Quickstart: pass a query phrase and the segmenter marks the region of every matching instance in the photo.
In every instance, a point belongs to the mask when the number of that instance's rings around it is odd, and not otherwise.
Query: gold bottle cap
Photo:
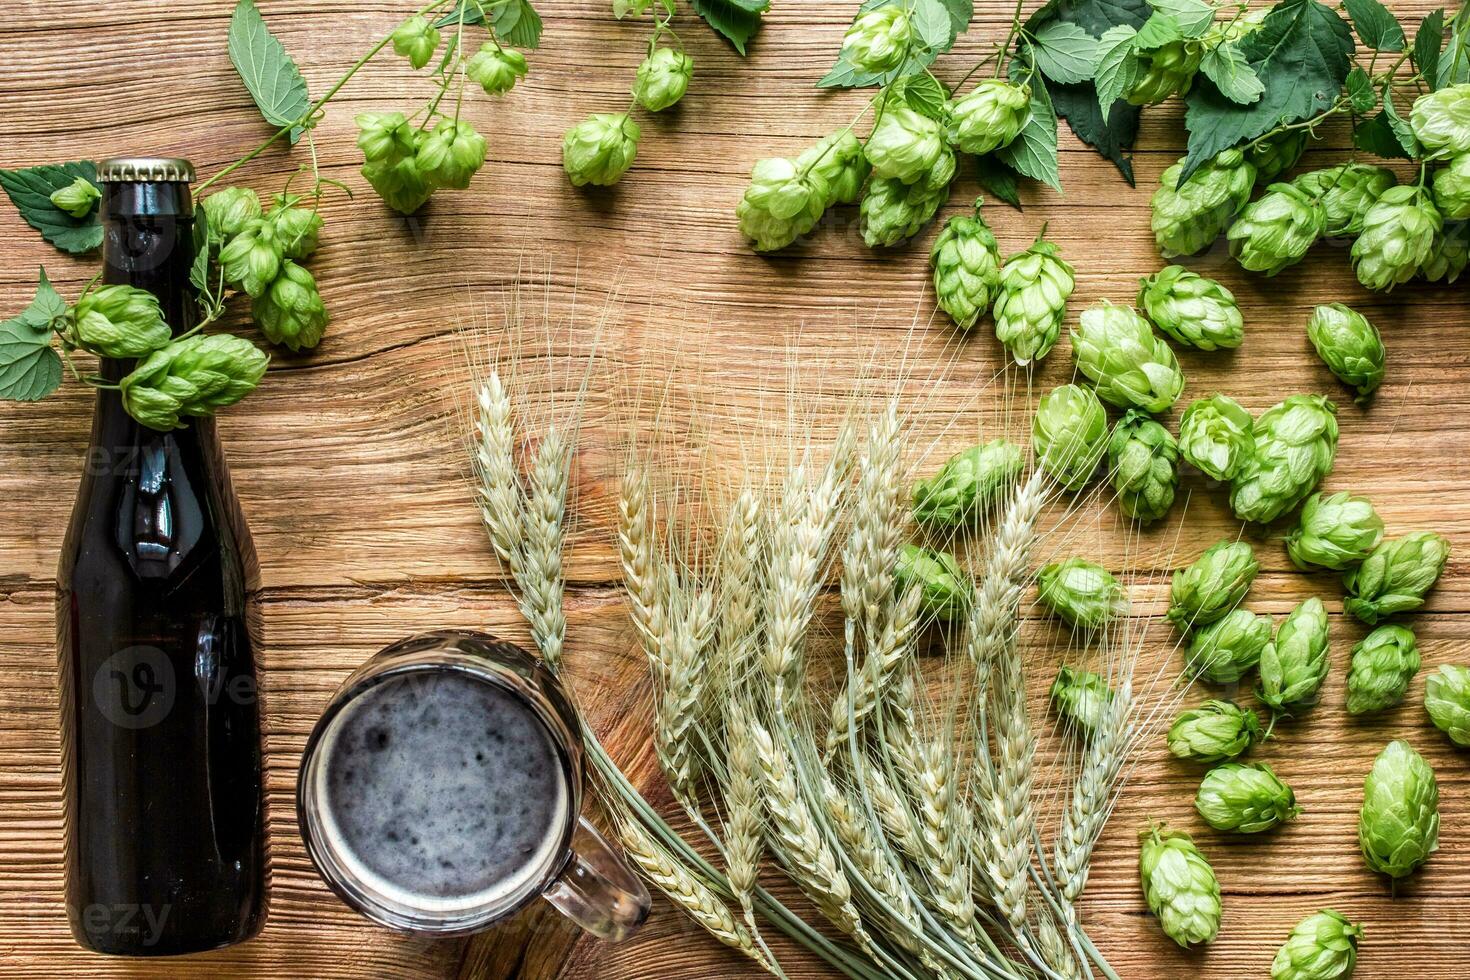
[[[120,157],[100,161],[97,166],[97,177],[100,182],[192,182],[195,177],[194,167],[190,161],[178,158],[138,157]]]

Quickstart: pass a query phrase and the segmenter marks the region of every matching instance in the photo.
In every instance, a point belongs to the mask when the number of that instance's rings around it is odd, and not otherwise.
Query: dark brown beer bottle
[[[189,953],[238,943],[256,934],[264,922],[268,886],[254,646],[258,575],[252,544],[232,488],[212,419],[186,419],[182,428],[164,434],[143,426],[126,414],[117,391],[98,391],[91,444],[60,560],[57,609],[67,841],[67,909],[76,941],[101,953],[144,956]],[[100,164],[103,283],[135,286],[156,294],[175,336],[194,326],[196,305],[189,286],[193,246],[192,166],[181,159],[118,159]],[[99,373],[114,383],[132,369],[133,362],[103,359]]]

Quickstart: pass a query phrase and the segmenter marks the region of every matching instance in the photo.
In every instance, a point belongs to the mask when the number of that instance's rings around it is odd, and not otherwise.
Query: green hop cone
[[[909,184],[895,178],[872,177],[859,207],[865,245],[871,248],[896,246],[916,234],[929,223],[949,196],[949,183],[955,174],[955,156],[946,148],[928,179]]]
[[[1393,172],[1383,167],[1357,163],[1349,163],[1301,174],[1291,182],[1306,194],[1321,201],[1327,216],[1323,235],[1330,238],[1355,236],[1361,232],[1364,217],[1367,211],[1387,189],[1395,185],[1397,180]]]
[[[1204,54],[1204,48],[1194,39],[1172,41],[1149,50],[1139,50],[1132,56],[1137,60],[1136,77],[1123,96],[1133,106],[1146,106],[1158,104],[1173,95],[1187,92]]]
[[[1470,83],[1457,83],[1420,96],[1413,105],[1410,117],[1410,128],[1429,156],[1440,157],[1451,156],[1470,152]]]
[[[601,113],[591,115],[567,131],[562,146],[563,167],[573,185],[579,187],[587,185],[610,186],[618,182],[635,160],[642,129],[625,113]]]
[[[826,205],[849,204],[858,201],[871,170],[864,154],[862,145],[851,129],[842,129],[826,136],[800,155],[795,161],[798,168],[810,167],[812,172],[827,184],[829,190]]]
[[[483,166],[487,152],[487,141],[467,122],[442,119],[423,140],[415,156],[416,167],[429,184],[456,189],[467,189],[473,175]]]
[[[1138,410],[1129,410],[1115,427],[1109,445],[1109,470],[1118,505],[1125,514],[1145,524],[1164,517],[1172,505],[1179,482],[1179,450],[1177,442],[1165,427]]]
[[[1179,440],[1181,453],[1186,460],[1213,479],[1227,481],[1234,478],[1254,450],[1253,421],[1248,411],[1228,396],[1217,394],[1209,398],[1196,400],[1187,407],[1181,418]]]
[[[1337,378],[1357,391],[1360,404],[1379,387],[1384,377],[1386,352],[1379,332],[1363,315],[1340,303],[1317,305],[1307,323],[1307,335],[1320,357]]]
[[[1298,526],[1285,537],[1285,545],[1292,562],[1304,571],[1319,568],[1342,571],[1364,561],[1382,541],[1384,525],[1369,500],[1344,492],[1324,496],[1320,493],[1313,494],[1304,502]]]
[[[222,189],[202,199],[200,205],[206,214],[208,231],[211,241],[218,244],[231,239],[242,232],[250,222],[263,216],[263,208],[258,196],[252,188],[232,186]]]
[[[262,218],[249,221],[243,230],[221,248],[219,259],[226,281],[243,290],[252,297],[258,297],[277,276],[284,256],[284,249],[272,222]]]
[[[1413,677],[1422,665],[1415,634],[1406,627],[1386,624],[1376,628],[1353,647],[1348,677],[1346,706],[1349,714],[1360,715],[1385,710],[1401,702]]]
[[[256,387],[269,362],[267,355],[247,340],[228,334],[197,335],[171,342],[151,354],[118,383],[124,409],[142,424],[160,432],[181,427],[180,416],[207,416],[238,401]]]
[[[875,176],[898,180],[906,184],[928,180],[946,149],[940,123],[935,120],[893,100],[881,107],[881,115],[865,146],[865,153]]]
[[[988,154],[1013,142],[1031,118],[1031,91],[1029,85],[1015,84],[1002,79],[982,79],[971,92],[953,102],[945,134],[947,141],[963,152],[975,155]]]
[[[1168,830],[1162,825],[1153,825],[1142,833],[1139,859],[1140,881],[1148,907],[1158,920],[1164,933],[1182,947],[1211,942],[1219,932],[1222,910],[1220,887],[1212,867],[1186,832]]]
[[[423,15],[416,15],[407,19],[394,30],[391,36],[392,45],[396,54],[407,59],[414,70],[422,69],[432,57],[440,42],[440,33]]]
[[[1227,232],[1231,253],[1244,269],[1272,276],[1301,260],[1315,241],[1322,236],[1326,222],[1326,210],[1320,203],[1292,184],[1271,184],[1263,196],[1245,207]]]
[[[978,445],[952,456],[932,478],[915,482],[912,496],[915,521],[930,527],[959,527],[975,521],[985,509],[997,503],[1018,477],[1024,465],[1022,447],[1003,439],[997,439],[985,444]]]
[[[1217,621],[1235,608],[1246,595],[1260,567],[1248,542],[1224,540],[1212,545],[1192,564],[1174,574],[1171,587],[1171,603],[1165,617],[1183,631]]]
[[[1207,351],[1238,348],[1244,338],[1243,317],[1233,294],[1218,282],[1198,275],[1179,265],[1170,265],[1142,281],[1138,301],[1150,320],[1166,334],[1180,343]]]
[[[416,130],[401,112],[377,113],[360,113],[354,118],[359,131],[357,144],[364,154],[365,162],[390,166],[413,157],[417,149]]]
[[[1363,934],[1362,929],[1332,909],[1324,909],[1305,918],[1293,928],[1287,940],[1278,950],[1272,962],[1271,980],[1344,980],[1352,975],[1356,964],[1357,946]]]
[[[273,202],[273,208],[265,218],[272,225],[276,240],[280,243],[284,257],[290,259],[303,259],[309,256],[317,249],[323,220],[316,208],[298,207],[300,198],[294,195],[277,195]]]
[[[1126,599],[1123,587],[1105,567],[1078,557],[1073,557],[1060,562],[1046,565],[1040,570],[1038,578],[1040,600],[1057,615],[1074,627],[1084,629],[1097,629],[1126,611]]]
[[[527,59],[520,51],[487,42],[465,62],[465,76],[480,86],[487,95],[503,95],[511,90],[520,78],[525,77],[528,71]]]
[[[1364,286],[1372,290],[1385,291],[1412,278],[1432,256],[1435,240],[1442,230],[1443,220],[1426,191],[1415,185],[1401,185],[1387,189],[1364,215],[1362,230],[1351,251],[1357,277]]]
[[[1000,257],[996,238],[981,216],[978,200],[974,214],[952,216],[936,239],[930,254],[937,303],[961,329],[969,330],[990,307],[1000,282]]]
[[[1032,448],[1040,466],[1068,490],[1078,491],[1088,483],[1107,449],[1109,435],[1106,411],[1094,392],[1074,384],[1066,384],[1053,389],[1042,398],[1033,417]]]
[[[1335,457],[1338,435],[1335,404],[1321,395],[1293,395],[1261,414],[1253,426],[1254,450],[1245,460],[1232,485],[1230,502],[1237,519],[1265,524],[1275,520],[1295,508],[1331,470]]]
[[[1330,667],[1328,643],[1329,638],[1327,613],[1320,599],[1312,597],[1299,604],[1287,617],[1278,629],[1275,638],[1263,648],[1259,664],[1259,682],[1256,689],[1257,698],[1277,716],[1289,715],[1316,704],[1321,686]]]
[[[899,67],[908,55],[910,43],[913,38],[913,28],[903,4],[887,4],[860,13],[849,27],[843,39],[841,47],[842,56],[854,67],[864,72],[882,74]]]
[[[1435,532],[1413,532],[1400,538],[1382,543],[1357,567],[1344,573],[1343,584],[1349,595],[1344,601],[1344,610],[1366,624],[1373,625],[1394,614],[1419,608],[1439,578],[1449,557],[1450,547],[1447,539]]]
[[[1420,268],[1419,273],[1426,281],[1452,283],[1463,273],[1470,261],[1470,221],[1446,221],[1435,239],[1430,255]]]
[[[1442,665],[1426,679],[1424,705],[1431,720],[1454,744],[1462,748],[1470,748],[1470,668],[1457,665]]]
[[[1452,158],[1446,166],[1435,171],[1432,183],[1433,203],[1446,220],[1461,220],[1470,218],[1470,153],[1462,153]]]
[[[1364,801],[1359,818],[1359,842],[1365,862],[1370,869],[1395,879],[1406,877],[1427,861],[1438,846],[1439,814],[1438,810],[1439,792],[1433,768],[1406,742],[1397,740],[1389,743],[1376,759],[1364,783]]]
[[[1268,184],[1294,167],[1304,153],[1308,140],[1308,132],[1304,129],[1280,133],[1273,137],[1265,138],[1245,148],[1246,159],[1257,168],[1257,183]]]
[[[783,158],[764,158],[755,163],[751,180],[736,210],[740,231],[752,241],[756,251],[770,251],[785,247],[814,228],[827,207],[830,187],[815,167],[803,168],[798,162]]]
[[[1200,628],[1193,636],[1188,653],[1188,667],[1194,675],[1215,684],[1226,685],[1236,683],[1257,666],[1265,648],[1272,640],[1272,621],[1269,616],[1259,615],[1242,608],[1234,608],[1216,621]]]
[[[926,615],[944,621],[962,620],[968,613],[974,594],[973,584],[952,554],[905,543],[900,549],[894,573],[895,582],[900,593],[916,587],[920,590],[920,608]]]
[[[435,186],[422,171],[414,158],[410,157],[391,164],[380,162],[370,162],[361,167],[361,173],[379,196],[388,206],[404,215],[413,214],[432,196]]]
[[[1184,378],[1171,347],[1153,333],[1149,323],[1130,307],[1113,305],[1104,301],[1082,312],[1078,325],[1071,333],[1073,353],[1079,371],[1095,383],[1098,395],[1104,400],[1121,408],[1136,408],[1151,413],[1167,412],[1183,391]]]
[[[1103,730],[1114,696],[1103,677],[1095,673],[1062,666],[1049,691],[1051,702],[1069,727],[1074,727],[1084,735],[1091,735]]]
[[[1246,834],[1263,832],[1293,819],[1301,812],[1292,790],[1264,762],[1251,764],[1231,762],[1216,767],[1206,774],[1196,794],[1195,808],[1207,824],[1217,830]]]
[[[330,319],[311,272],[287,258],[282,264],[280,274],[263,293],[252,302],[252,315],[270,343],[286,346],[293,351],[316,348]]]
[[[1180,713],[1166,735],[1167,746],[1173,755],[1184,760],[1210,765],[1236,759],[1264,736],[1260,721],[1254,710],[1241,708],[1232,701],[1214,699]]]
[[[683,52],[668,48],[659,48],[641,63],[637,69],[632,94],[640,106],[651,112],[659,112],[672,106],[681,100],[687,90],[693,72],[693,59]]]
[[[1256,180],[1256,171],[1239,150],[1226,150],[1204,164],[1181,186],[1176,187],[1185,161],[1180,160],[1164,171],[1160,178],[1160,187],[1151,198],[1151,224],[1161,256],[1169,257],[1197,253],[1215,241],[1229,226],[1236,215],[1249,199]]]
[[[1074,268],[1062,258],[1055,244],[1039,239],[1026,250],[1007,259],[1002,269],[994,309],[996,337],[1007,349],[1018,365],[1025,366],[1046,357],[1057,341],[1065,314],[1067,302],[1075,286]]]
[[[78,220],[85,218],[90,214],[100,199],[100,190],[84,177],[77,177],[71,184],[53,191],[49,196],[50,202],[59,210]]]
[[[117,284],[95,287],[83,295],[72,308],[65,339],[68,344],[107,358],[136,358],[144,356],[170,343],[171,332],[157,298],[150,292],[125,285]]]

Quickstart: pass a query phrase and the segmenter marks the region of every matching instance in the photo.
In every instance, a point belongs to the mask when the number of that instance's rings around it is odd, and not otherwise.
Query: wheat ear
[[[695,731],[704,707],[705,688],[709,675],[706,653],[714,630],[713,599],[707,591],[700,590],[688,595],[689,588],[676,582],[671,570],[666,588],[679,589],[681,594],[668,596],[664,606],[677,612],[668,618],[672,627],[664,655],[668,664],[668,674],[659,694],[655,720],[657,733],[656,748],[663,770],[677,796],[688,808],[694,805],[696,783],[702,769]]]
[[[630,610],[630,617],[649,656],[656,676],[661,680],[667,677],[669,666],[662,654],[661,644],[665,627],[665,613],[659,588],[661,571],[653,525],[648,476],[643,467],[630,463],[621,480],[618,502],[619,512],[618,541],[620,561]]]
[[[854,724],[860,725],[881,706],[883,694],[911,657],[918,624],[922,590],[916,586],[904,591],[896,601],[890,601],[875,643],[869,649],[865,661],[850,682],[850,688],[843,688],[831,704],[831,726],[827,736],[826,749],[830,754],[845,743]]]
[[[875,895],[882,914],[875,917],[879,922],[887,924],[884,930],[900,947],[914,954],[921,951],[922,926],[918,910],[898,868],[891,860],[867,818],[846,794],[840,790],[830,777],[823,774],[821,789],[831,823],[847,857]]]
[[[524,577],[522,603],[531,609],[528,617],[534,640],[544,659],[554,668],[560,665],[566,630],[563,565],[564,521],[569,484],[572,447],[568,437],[553,425],[543,434],[533,454],[526,504],[522,511]]]
[[[1086,885],[1093,850],[1109,814],[1117,780],[1128,753],[1131,732],[1128,720],[1133,704],[1131,679],[1125,677],[1110,701],[1107,712],[1084,750],[1079,770],[1054,848],[1054,875],[1059,886],[1064,912],[1075,922],[1075,905]]]

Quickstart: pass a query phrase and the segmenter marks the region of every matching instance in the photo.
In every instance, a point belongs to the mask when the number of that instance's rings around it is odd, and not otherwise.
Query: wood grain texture
[[[782,392],[790,337],[838,374],[853,374],[875,351],[915,353],[914,387],[935,427],[1001,365],[990,336],[958,344],[909,331],[930,316],[925,254],[934,229],[896,251],[865,250],[851,209],[832,214],[812,240],[774,258],[748,252],[731,215],[756,157],[794,153],[858,113],[865,96],[812,88],[831,62],[853,5],[845,0],[778,0],[748,60],[741,60],[688,15],[678,22],[698,69],[681,107],[646,121],[636,167],[616,189],[583,193],[569,186],[559,169],[559,135],[586,112],[621,109],[646,37],[638,24],[614,22],[602,1],[548,0],[544,44],[511,96],[470,101],[469,116],[491,140],[490,162],[468,192],[442,192],[413,220],[387,212],[358,177],[351,116],[365,109],[412,108],[430,93],[403,62],[384,56],[347,87],[316,135],[323,169],[358,192],[328,197],[323,245],[311,263],[335,319],[326,342],[309,355],[278,354],[263,388],[222,420],[222,434],[263,567],[263,674],[274,885],[270,923],[259,940],[212,955],[139,965],[85,955],[70,940],[62,911],[61,801],[52,600],[56,557],[87,442],[91,397],[72,384],[42,404],[0,408],[0,922],[0,973],[51,976],[610,979],[747,976],[751,971],[663,905],[636,939],[618,948],[583,940],[541,910],[473,942],[430,942],[386,934],[347,911],[315,877],[297,836],[292,801],[296,763],[310,727],[340,679],[380,646],[424,627],[463,625],[522,635],[466,496],[452,440],[447,382],[462,364],[455,326],[482,320],[493,333],[502,295],[521,267],[553,259],[546,287],[561,307],[578,291],[591,309],[615,286],[628,297],[603,341],[608,362],[627,372],[693,362],[691,401],[731,418]],[[1340,710],[1348,650],[1363,629],[1342,619],[1336,580],[1293,570],[1273,534],[1249,529],[1264,569],[1248,603],[1279,618],[1305,595],[1322,594],[1334,615],[1329,702],[1263,752],[1296,789],[1306,813],[1266,839],[1231,840],[1201,828],[1189,805],[1197,774],[1153,746],[1139,764],[1095,861],[1086,908],[1095,939],[1126,978],[1265,976],[1273,950],[1300,915],[1330,904],[1367,926],[1359,977],[1377,980],[1470,976],[1470,912],[1470,772],[1421,713],[1422,675],[1403,707],[1363,722]],[[1450,535],[1456,553],[1426,612],[1413,617],[1427,665],[1466,660],[1470,606],[1470,363],[1463,287],[1418,287],[1373,296],[1355,285],[1344,248],[1323,247],[1277,279],[1246,278],[1219,248],[1189,263],[1234,289],[1247,315],[1248,342],[1238,353],[1181,353],[1190,398],[1222,390],[1258,411],[1291,391],[1326,391],[1338,398],[1343,439],[1330,486],[1371,495],[1394,534],[1424,526]],[[61,0],[8,6],[0,34],[0,167],[138,152],[188,155],[206,176],[255,145],[265,130],[225,56],[228,3]],[[1043,221],[1080,274],[1071,314],[1102,297],[1130,302],[1138,279],[1160,266],[1148,230],[1147,200],[1158,175],[1182,150],[1181,111],[1171,105],[1145,113],[1132,189],[1100,158],[1064,134],[1061,166],[1066,195],[1027,187],[1025,212],[986,209],[1006,252],[1025,246]],[[655,788],[647,741],[644,673],[622,616],[606,524],[592,516],[570,555],[571,668],[591,719],[636,780]],[[1394,896],[1361,865],[1354,833],[1362,777],[1384,741],[1408,736],[1439,770],[1444,812],[1441,852]],[[1141,905],[1135,872],[1137,827],[1160,817],[1192,830],[1215,863],[1226,893],[1225,929],[1207,952],[1183,953],[1161,936]],[[266,0],[263,12],[319,93],[407,11],[387,2]],[[1381,328],[1390,349],[1389,379],[1371,407],[1354,407],[1308,347],[1302,328],[1311,305],[1335,299],[1357,306]],[[1149,572],[1148,608],[1159,611],[1161,575],[1237,529],[1219,492],[1193,476],[1187,530],[1144,534],[1105,560]],[[62,292],[72,296],[96,266],[49,250],[9,207],[0,207],[0,310],[24,305],[41,262]],[[990,1],[940,73],[951,81],[1006,28],[1010,10]],[[306,156],[271,150],[238,176],[272,193]],[[613,473],[615,438],[593,431],[589,488]],[[1346,135],[1332,130],[1303,166],[1342,159]],[[945,214],[965,210],[979,188],[965,172]],[[1062,350],[1039,371],[1038,386],[1069,379]],[[825,976],[817,963],[791,952],[792,977]],[[1428,0],[1394,4],[1407,21],[1430,10]]]

